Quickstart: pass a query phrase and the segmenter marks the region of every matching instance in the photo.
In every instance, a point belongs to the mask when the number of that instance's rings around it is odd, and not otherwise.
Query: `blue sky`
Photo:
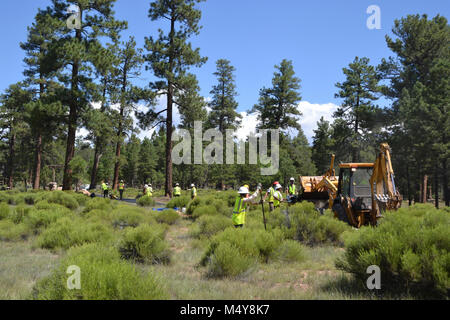
[[[357,56],[368,56],[375,65],[391,54],[385,43],[385,35],[390,33],[395,19],[403,17],[408,14],[425,13],[432,17],[439,13],[448,19],[450,11],[450,0],[398,0],[394,1],[380,0],[353,0],[339,1],[331,0],[313,1],[291,0],[209,0],[200,4],[202,12],[202,29],[200,35],[192,39],[194,45],[201,48],[201,54],[210,58],[202,68],[191,70],[198,76],[202,95],[207,97],[214,82],[215,60],[222,58],[229,59],[236,68],[236,80],[240,113],[249,110],[257,102],[259,89],[265,86],[270,86],[275,64],[279,63],[284,58],[292,60],[298,77],[302,80],[302,99],[309,103],[302,111],[307,116],[318,106],[337,104],[341,102],[333,97],[336,92],[335,83],[343,80],[342,68],[346,66]],[[23,61],[24,55],[18,44],[26,39],[26,29],[32,22],[38,8],[42,8],[50,4],[50,0],[2,0],[0,4],[0,34],[2,41],[0,56],[0,90],[4,90],[9,85],[22,79]],[[118,18],[128,20],[130,26],[123,36],[134,35],[139,45],[143,46],[145,36],[155,34],[160,24],[150,21],[147,16],[150,0],[117,0],[116,11]],[[381,30],[369,30],[366,26],[366,21],[370,15],[365,12],[370,5],[378,5],[381,10]],[[144,72],[141,83],[146,83],[153,79],[152,74]],[[323,112],[330,112],[329,108],[325,108]]]

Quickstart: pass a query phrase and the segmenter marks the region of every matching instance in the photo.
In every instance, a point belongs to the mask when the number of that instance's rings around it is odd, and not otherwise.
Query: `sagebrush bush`
[[[28,207],[24,205],[19,205],[16,207],[10,212],[9,219],[13,221],[14,223],[19,224],[24,222],[26,218],[30,213],[31,212],[35,210],[34,208]]]
[[[10,208],[8,204],[4,203],[0,203],[0,220],[2,220],[8,218],[10,214]]]
[[[190,201],[190,197],[188,196],[183,196],[179,197],[175,197],[170,200],[166,206],[168,208],[182,208],[187,207]]]
[[[151,207],[155,205],[155,200],[153,198],[146,195],[147,196],[143,196],[138,199],[137,200],[137,204],[142,207]]]
[[[111,229],[101,223],[85,221],[79,218],[74,219],[65,217],[60,219],[53,223],[45,230],[41,234],[37,239],[36,243],[38,247],[49,249],[56,249],[58,248],[67,249],[73,246],[86,244],[87,243],[108,241],[113,237],[113,233]]]
[[[159,223],[163,223],[168,225],[172,225],[174,224],[181,218],[179,214],[174,210],[165,210],[161,212],[158,212],[155,216],[156,221]]]
[[[168,248],[168,245],[164,239],[167,229],[160,225],[148,226],[150,225],[142,225],[136,228],[127,228],[124,235],[119,244],[119,250],[122,256],[127,259],[133,259],[140,262],[155,263],[170,263],[170,252]]]
[[[231,219],[220,215],[208,216],[210,215],[204,215],[199,218],[193,226],[191,230],[192,237],[200,238],[204,237],[209,238],[231,226],[232,226]]]
[[[236,259],[234,255],[228,258],[223,256],[226,252],[230,252],[231,248],[241,256],[247,258],[241,261],[253,262],[247,264],[247,269],[238,268],[243,272],[252,267],[254,262],[258,261],[263,262],[268,262],[269,258],[274,255],[282,240],[283,237],[280,231],[269,232],[259,229],[241,229],[229,228],[222,232],[212,238],[208,248],[204,254],[200,264],[208,267],[208,273],[212,276],[234,276],[237,274],[226,274],[226,270],[235,270],[232,266],[222,265],[222,263],[230,263]],[[217,248],[227,242],[229,246],[223,247],[220,260],[215,257]]]
[[[320,215],[317,211],[312,203],[304,202],[289,207],[287,216],[279,209],[267,215],[267,222],[271,228],[282,230],[286,238],[297,240],[309,245],[329,244],[338,245],[342,245],[341,235],[346,231],[351,230],[351,227],[347,224],[334,218],[333,214],[328,210],[325,215]]]
[[[213,254],[208,264],[208,275],[211,277],[225,277],[227,276],[234,277],[242,275],[250,269],[257,263],[257,259],[255,256],[242,254],[237,248],[230,243],[226,242],[222,243],[219,243],[215,249]]]
[[[93,210],[97,210],[110,211],[113,209],[115,202],[112,202],[110,199],[106,198],[102,198],[96,197],[98,198],[93,198],[88,200],[83,211],[85,213],[89,212]]]
[[[297,241],[289,239],[283,241],[276,251],[275,254],[276,259],[286,263],[295,262],[302,262],[306,260],[305,250],[301,244]]]
[[[448,298],[450,283],[449,271],[450,267],[450,216],[443,210],[438,210],[430,205],[418,205],[413,207],[400,209],[396,212],[387,213],[376,228],[368,227],[361,228],[358,232],[345,234],[345,241],[346,251],[344,256],[336,261],[336,266],[340,269],[352,273],[362,280],[367,278],[367,266],[376,265],[380,267],[382,279],[384,279],[382,289],[389,291],[416,294],[430,298],[436,296]]]
[[[35,201],[37,202],[45,200],[49,203],[54,203],[62,205],[72,210],[78,209],[79,205],[77,201],[74,197],[74,196],[69,193],[68,193],[61,191],[50,191],[52,192],[47,192],[39,194],[36,198]]]
[[[8,219],[4,219],[6,220],[0,220],[0,241],[10,241],[14,242],[17,241],[26,240],[30,234],[31,233],[29,229],[26,224],[20,223],[22,224],[17,224],[12,221]]]
[[[142,223],[146,221],[151,221],[146,216],[145,212],[141,208],[128,206],[120,206],[111,213],[113,220],[113,226],[122,228],[129,227],[136,227]]]
[[[136,269],[134,265],[120,259],[119,253],[112,247],[103,246],[98,244],[90,244],[83,246],[70,249],[58,268],[48,277],[38,282],[35,286],[33,292],[33,298],[40,300],[159,300],[168,299],[169,295],[159,279],[155,277],[152,273],[145,274]],[[69,266],[79,266],[81,273],[81,290],[69,290],[67,286],[67,281],[68,277],[67,270]]]
[[[59,219],[68,216],[72,214],[71,210],[61,206],[58,208],[49,209],[41,210],[35,210],[29,213],[29,214],[25,220],[26,223],[33,232],[37,234],[41,232]]]

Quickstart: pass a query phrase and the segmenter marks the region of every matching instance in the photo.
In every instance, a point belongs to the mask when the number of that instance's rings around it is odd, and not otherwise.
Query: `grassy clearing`
[[[232,229],[230,204],[236,194],[208,192],[203,198],[189,204],[191,215],[181,217],[173,210],[160,212],[110,200],[81,198],[71,194],[54,196],[37,194],[34,198],[34,207],[25,203],[14,205],[0,204],[0,288],[6,288],[0,294],[0,299],[21,299],[25,298],[48,299],[228,299],[232,300],[285,299],[412,299],[418,297],[403,293],[395,294],[384,292],[376,294],[365,289],[365,280],[352,275],[360,270],[350,268],[365,257],[355,254],[349,255],[349,248],[357,248],[358,238],[364,231],[356,231],[327,216],[317,216],[306,203],[289,209],[289,222],[280,210],[268,215],[268,232],[264,231],[261,208],[257,207],[248,212],[245,230]],[[67,276],[64,269],[68,264],[80,264],[90,275],[81,293],[67,292],[64,286]],[[442,224],[441,216],[432,214],[422,223],[439,231],[430,233],[427,241],[439,244],[439,249],[448,252],[447,224]],[[423,217],[420,206],[403,213]],[[336,267],[336,261],[347,261],[350,269]],[[215,259],[215,264],[201,263],[206,257]],[[343,239],[354,239],[345,247]],[[7,194],[22,199],[27,197],[16,194]],[[416,261],[408,255],[403,261]],[[232,269],[240,264],[244,267]]]

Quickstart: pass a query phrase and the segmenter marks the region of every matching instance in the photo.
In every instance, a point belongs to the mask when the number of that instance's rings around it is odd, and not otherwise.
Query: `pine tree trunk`
[[[92,190],[96,188],[96,182],[98,169],[101,156],[99,144],[98,139],[97,137],[96,141],[96,145],[95,150],[93,167],[91,173],[91,179],[90,186],[90,190]]]
[[[117,190],[119,182],[120,163],[121,149],[121,144],[119,140],[116,147],[116,161],[114,171],[113,190]],[[120,137],[119,138],[120,140]]]
[[[39,133],[36,140],[36,145],[35,164],[34,180],[34,184],[33,188],[37,191],[40,187],[40,178],[41,168],[42,148],[42,134]]]
[[[429,176],[425,175],[423,180],[422,191],[422,203],[427,203],[427,191],[428,177]]]
[[[75,145],[78,114],[77,116],[78,100],[76,96],[76,92],[78,92],[79,61],[74,61],[72,71],[71,90],[70,111],[69,117],[67,143],[65,165],[64,169],[63,186],[63,190],[68,191],[72,190],[72,171],[69,165],[71,161],[74,157],[75,149]],[[81,30],[77,28],[76,33],[76,37],[81,44],[82,37]],[[80,11],[80,19],[82,14]]]
[[[168,100],[167,109],[167,118],[166,127],[167,131],[166,136],[166,167],[165,196],[172,197],[172,156],[172,142],[171,138],[172,136],[173,112],[172,107],[173,99],[173,95],[172,85],[169,81],[168,95],[167,96]]]

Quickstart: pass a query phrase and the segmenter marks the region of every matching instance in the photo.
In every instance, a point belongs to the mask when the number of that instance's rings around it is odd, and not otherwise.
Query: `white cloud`
[[[256,127],[258,123],[258,118],[257,120],[258,115],[257,113],[253,113],[241,112],[242,118],[241,126],[236,132],[236,136],[239,140],[243,140],[245,141],[250,134],[251,133],[256,133]]]
[[[314,131],[317,127],[317,123],[322,116],[326,120],[332,122],[333,120],[333,113],[337,110],[338,106],[332,103],[324,104],[314,104],[307,101],[300,102],[298,107],[299,111],[301,111],[303,115],[300,119],[300,123],[305,134],[311,145],[314,134],[313,130]]]

